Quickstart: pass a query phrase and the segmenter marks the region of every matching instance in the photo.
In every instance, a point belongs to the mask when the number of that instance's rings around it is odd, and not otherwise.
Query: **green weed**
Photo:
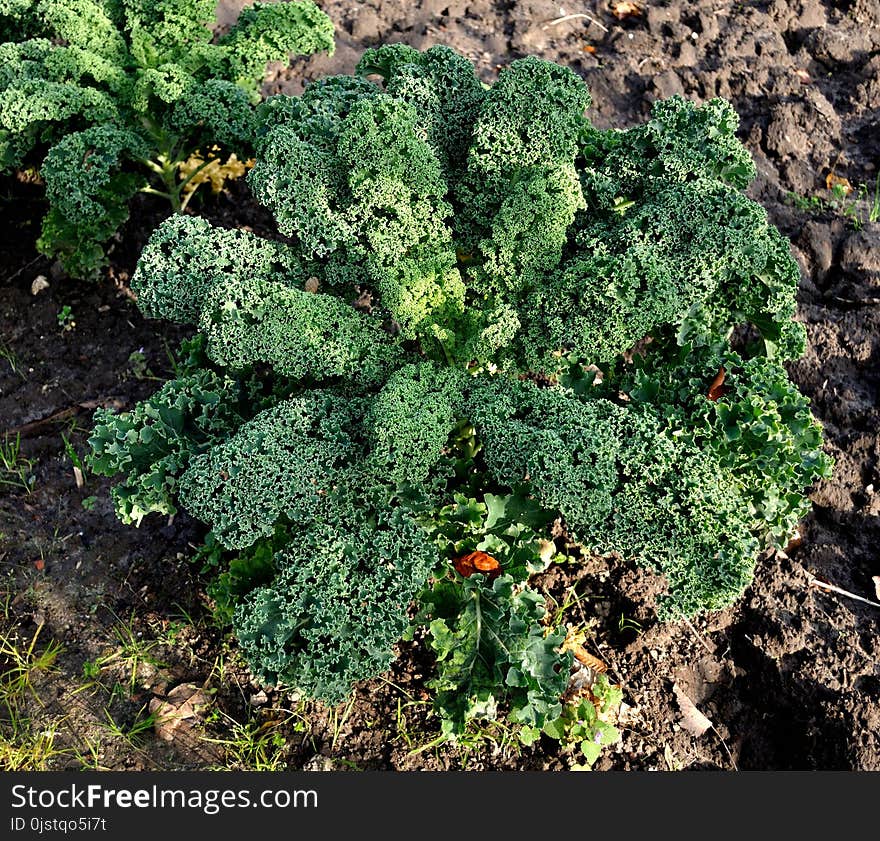
[[[26,457],[21,453],[20,435],[16,435],[14,440],[7,438],[0,442],[0,490],[4,488],[22,489],[28,496],[32,493],[35,481],[33,471],[37,461]]]

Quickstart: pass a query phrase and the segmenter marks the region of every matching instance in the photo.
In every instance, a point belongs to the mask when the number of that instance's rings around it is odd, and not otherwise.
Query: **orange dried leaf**
[[[596,52],[596,47],[588,44],[583,47],[582,50],[587,53],[591,54],[595,54]]]
[[[803,544],[803,537],[798,529],[796,530],[785,547],[783,551],[787,554],[799,547]]]
[[[842,188],[845,195],[849,195],[853,192],[853,188],[849,181],[844,177],[838,176],[831,172],[830,171],[826,177],[826,186],[828,190],[833,190],[837,187]]]
[[[642,10],[640,6],[635,3],[628,0],[614,0],[611,5],[612,14],[616,17],[621,20],[631,16],[638,16],[642,14]]]
[[[710,385],[707,395],[708,399],[714,402],[730,392],[730,388],[724,384],[726,374],[725,369],[721,367]]]
[[[467,578],[471,576],[475,570],[469,555],[454,558],[452,562],[454,567],[459,574],[464,577]]]
[[[482,551],[475,551],[458,557],[453,560],[453,566],[460,575],[467,578],[477,572],[487,575],[488,579],[492,580],[501,574],[501,566],[499,561],[495,558]]]
[[[574,656],[581,664],[593,670],[593,672],[600,674],[606,672],[608,667],[605,663],[585,650],[582,646],[578,645],[571,648]]]
[[[45,563],[43,559],[38,559],[33,562],[34,567],[38,571],[43,571],[45,567]]]

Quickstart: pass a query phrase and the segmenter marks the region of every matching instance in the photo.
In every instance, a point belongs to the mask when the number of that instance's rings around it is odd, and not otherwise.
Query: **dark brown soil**
[[[815,586],[814,578],[876,602],[873,576],[880,576],[880,226],[874,194],[880,160],[880,8],[875,0],[642,3],[642,13],[618,20],[609,2],[451,0],[323,2],[338,28],[337,51],[274,70],[266,90],[298,93],[305,82],[327,73],[351,73],[363,48],[385,41],[450,45],[473,60],[487,82],[509,61],[529,53],[569,65],[586,79],[593,94],[592,118],[597,125],[623,127],[644,120],[653,99],[679,93],[693,99],[728,97],[742,118],[740,135],[758,163],[759,176],[750,191],[789,239],[803,270],[798,318],[808,327],[809,349],[789,370],[824,425],[836,471],[812,493],[814,511],[803,524],[801,544],[759,560],[754,583],[736,606],[691,623],[657,623],[653,606],[662,581],[614,558],[552,569],[540,582],[552,599],[580,598],[567,617],[590,627],[589,650],[605,660],[624,691],[623,739],[600,758],[599,769],[817,769],[880,770],[880,608]],[[434,769],[565,769],[573,761],[550,740],[522,749],[501,726],[457,747],[431,745],[438,732],[423,690],[432,664],[419,640],[405,645],[390,674],[358,688],[351,704],[331,710],[252,686],[225,635],[212,624],[198,568],[189,561],[201,528],[184,515],[127,528],[114,519],[106,482],[88,474],[78,488],[64,439],[82,458],[94,405],[128,407],[151,392],[170,369],[167,353],[184,333],[143,319],[125,291],[136,256],[162,209],[141,202],[120,237],[106,281],[96,285],[61,279],[33,247],[42,208],[39,186],[5,182],[0,208],[0,432],[20,433],[22,455],[33,461],[33,490],[0,485],[0,588],[7,593],[0,620],[7,638],[64,645],[53,672],[35,675],[41,726],[53,726],[57,751],[42,767],[193,769],[215,767]],[[187,682],[206,688],[211,700],[201,719],[186,720],[167,742],[150,729],[137,733],[152,700]],[[198,210],[223,224],[269,231],[271,224],[240,182]],[[673,683],[693,700],[714,725],[698,738],[683,729]],[[856,189],[836,202],[825,183],[831,171]],[[64,331],[57,313],[69,305],[76,325]],[[32,296],[31,283],[45,274],[50,288]]]

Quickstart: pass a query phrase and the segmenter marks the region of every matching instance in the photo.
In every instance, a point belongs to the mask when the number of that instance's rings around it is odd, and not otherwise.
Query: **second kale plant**
[[[107,242],[128,217],[131,198],[140,191],[166,199],[169,213],[183,210],[202,171],[230,154],[244,160],[253,154],[254,109],[268,61],[287,61],[291,53],[304,54],[333,49],[333,23],[311,0],[270,4],[256,3],[244,10],[230,30],[215,40],[212,30],[218,0],[38,0],[31,2],[8,0],[0,8],[0,172],[33,166],[45,182],[49,208],[37,246],[45,254],[58,257],[65,270],[74,277],[94,277],[105,263]]]

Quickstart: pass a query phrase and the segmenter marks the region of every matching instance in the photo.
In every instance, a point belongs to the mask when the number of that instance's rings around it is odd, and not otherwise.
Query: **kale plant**
[[[315,697],[338,702],[356,680],[377,674],[390,663],[409,600],[419,597],[418,620],[437,656],[437,702],[449,732],[503,708],[530,732],[567,733],[575,720],[559,706],[571,659],[527,578],[542,566],[539,540],[556,517],[586,552],[632,557],[667,577],[662,616],[691,615],[733,604],[750,582],[758,552],[784,544],[809,506],[804,490],[830,470],[819,427],[782,364],[802,354],[805,331],[793,318],[798,271],[785,240],[743,191],[755,173],[729,104],[716,98],[700,106],[677,97],[655,103],[649,122],[626,130],[597,130],[585,115],[591,99],[583,80],[564,67],[530,57],[515,61],[487,88],[466,59],[439,45],[423,52],[395,44],[366,52],[355,74],[312,83],[300,98],[272,96],[259,107],[256,164],[248,178],[254,194],[274,215],[282,239],[270,241],[185,216],[169,219],[153,234],[131,283],[145,316],[197,325],[199,338],[186,373],[128,413],[99,412],[92,442],[94,471],[124,477],[114,492],[118,513],[126,522],[183,508],[209,526],[212,564],[228,564],[219,589],[250,665],[266,679],[300,686]],[[470,569],[462,559],[477,551],[490,560]]]
[[[2,0],[0,14],[0,173],[29,165],[40,169],[49,203],[38,246],[44,254],[57,255],[71,276],[94,276],[105,261],[105,244],[128,217],[130,200],[138,191],[164,197],[172,212],[183,210],[206,167],[217,167],[223,154],[249,158],[253,152],[255,108],[267,62],[333,48],[333,24],[310,0],[272,4],[255,3],[242,12],[232,29],[215,40],[211,31],[217,0]],[[198,151],[201,163],[187,171],[183,165]]]

